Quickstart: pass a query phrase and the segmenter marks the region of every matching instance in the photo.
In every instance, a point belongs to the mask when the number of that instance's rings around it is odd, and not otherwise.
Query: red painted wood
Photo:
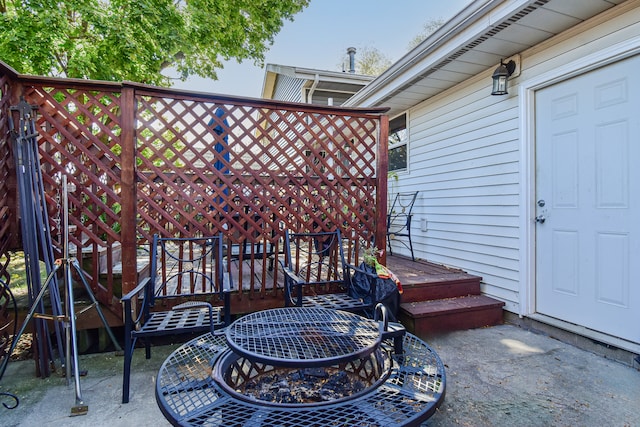
[[[432,334],[497,325],[502,323],[504,303],[483,295],[473,295],[462,297],[405,304],[401,304],[399,318],[409,331],[421,337]]]
[[[377,169],[378,173],[377,180],[376,205],[378,207],[377,212],[378,215],[376,223],[375,242],[386,242],[386,236],[387,200],[388,178],[387,174],[388,168],[388,145],[389,121],[387,116],[382,116],[380,122],[379,148],[377,158]],[[384,266],[387,262],[387,250],[382,253],[381,261]]]
[[[452,314],[490,307],[502,307],[505,303],[483,295],[471,295],[462,297],[433,300],[410,303],[405,303],[401,304],[401,309],[414,318],[418,318],[435,317],[444,312]]]
[[[122,129],[121,138],[122,152],[121,156],[122,168],[120,176],[122,189],[121,196],[121,232],[122,254],[122,296],[136,287],[138,281],[137,272],[137,232],[136,228],[137,206],[135,167],[136,152],[135,147],[135,95],[132,88],[124,88],[122,92]]]
[[[401,296],[401,302],[404,303],[418,302],[423,301],[450,298],[469,295],[480,295],[480,278],[475,277],[467,278],[462,278],[451,277],[444,278],[440,281],[411,285],[407,286],[403,286],[404,292]]]

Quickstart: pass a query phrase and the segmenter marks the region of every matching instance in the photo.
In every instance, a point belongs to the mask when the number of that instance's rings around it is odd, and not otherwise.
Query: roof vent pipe
[[[349,56],[349,73],[355,73],[355,58],[356,48],[352,47],[347,48],[347,52]]]

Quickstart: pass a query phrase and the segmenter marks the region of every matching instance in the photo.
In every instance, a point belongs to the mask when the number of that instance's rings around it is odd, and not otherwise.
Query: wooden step
[[[99,272],[101,274],[107,274],[109,262],[108,254],[108,250],[107,246],[97,245],[97,251],[94,255],[94,246],[90,244],[86,246],[83,246],[81,251],[82,255],[82,260],[81,264],[83,269],[91,274],[93,271],[93,256],[97,254],[97,260]],[[112,264],[121,263],[122,253],[121,246],[119,242],[114,242],[111,247],[111,260]],[[69,250],[70,255],[76,255],[77,251],[77,247],[74,245],[70,245]]]
[[[481,277],[464,274],[450,274],[445,277],[439,278],[432,278],[428,281],[420,283],[403,285],[403,293],[401,297],[401,303],[407,303],[452,298],[469,295],[480,295],[481,292],[480,287]]]
[[[136,261],[136,265],[138,276],[138,282],[145,278],[149,277],[150,273],[150,261],[148,256],[142,258],[138,257]],[[115,278],[122,278],[122,262],[118,262],[113,265],[112,269],[112,273]],[[103,277],[102,273],[100,277]]]
[[[503,323],[503,310],[504,302],[482,295],[470,295],[458,297],[400,304],[399,319],[409,332],[421,337],[439,333],[497,325]]]
[[[83,269],[93,275],[93,263],[90,258],[94,255],[94,244],[92,244],[89,237],[83,232],[80,237],[82,243],[81,254],[82,259],[81,264]],[[106,274],[108,269],[108,248],[104,245],[97,245],[98,266],[100,274]],[[111,245],[111,263],[113,264],[121,262],[122,252],[120,242],[113,242]],[[70,241],[68,249],[70,256],[78,256],[78,247]],[[77,227],[73,225],[69,225],[69,233],[74,234],[76,233]]]

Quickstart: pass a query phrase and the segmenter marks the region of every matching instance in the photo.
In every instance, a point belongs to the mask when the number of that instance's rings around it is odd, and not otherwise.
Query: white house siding
[[[408,116],[410,137],[408,173],[399,175],[398,191],[419,191],[412,232],[416,257],[460,268],[483,277],[482,292],[505,301],[507,310],[519,313],[520,291],[525,284],[520,283],[521,215],[528,210],[521,203],[533,203],[520,195],[521,164],[518,83],[546,72],[556,67],[605,49],[611,45],[640,35],[640,1],[630,1],[574,28],[532,49],[521,53],[522,74],[510,83],[508,96],[490,96],[490,88],[492,68],[411,109]],[[424,217],[428,220],[427,232],[421,231],[421,221]]]
[[[518,303],[518,250],[519,198],[518,149],[519,143],[517,98],[488,97],[486,79],[476,79],[475,83],[463,85],[465,90],[454,91],[448,96],[440,96],[411,110],[409,114],[410,146],[408,175],[400,176],[399,187],[401,191],[414,189],[420,191],[415,210],[415,221],[412,233],[417,257],[460,268],[483,277],[483,291],[501,299],[513,308]],[[422,218],[427,220],[427,231],[423,232],[420,227]]]
[[[302,99],[302,89],[306,80],[283,75],[279,75],[274,90],[273,99],[294,102],[306,102],[306,100]]]

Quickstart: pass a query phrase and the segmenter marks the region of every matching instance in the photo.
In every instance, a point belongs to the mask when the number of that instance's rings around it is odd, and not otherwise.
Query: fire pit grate
[[[382,339],[382,333],[379,322],[348,312],[318,308],[284,308],[256,312],[248,315],[231,324],[225,332],[230,347],[237,353],[251,360],[284,367],[309,366],[327,366],[358,358],[365,357],[373,352],[379,345]]]

